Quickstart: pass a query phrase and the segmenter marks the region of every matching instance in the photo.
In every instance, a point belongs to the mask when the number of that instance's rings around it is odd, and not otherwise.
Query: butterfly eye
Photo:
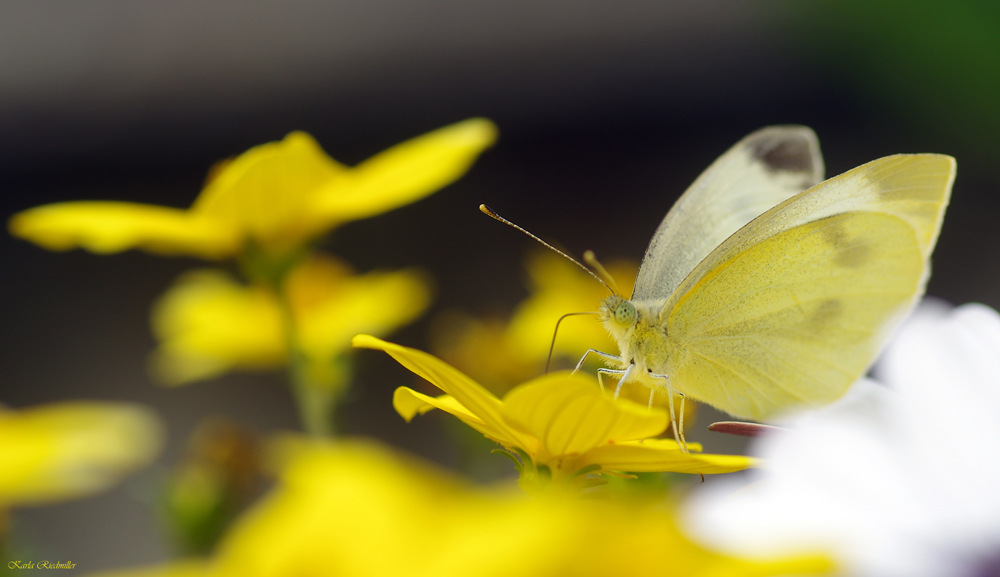
[[[614,316],[616,323],[627,326],[634,323],[636,316],[636,312],[633,305],[627,301],[623,301],[617,305],[614,312]]]

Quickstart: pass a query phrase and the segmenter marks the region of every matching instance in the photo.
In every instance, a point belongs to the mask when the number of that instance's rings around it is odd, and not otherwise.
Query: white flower
[[[807,550],[831,551],[848,575],[924,577],[1000,575],[1000,314],[986,306],[973,304],[950,310],[942,304],[926,303],[905,323],[879,363],[875,375],[884,385],[865,379],[856,384],[845,398],[826,408],[793,417],[781,424],[792,430],[761,437],[751,451],[766,461],[765,470],[751,472],[750,480],[761,481],[733,493],[740,481],[708,487],[691,501],[687,517],[690,530],[705,541],[732,552],[759,555]]]

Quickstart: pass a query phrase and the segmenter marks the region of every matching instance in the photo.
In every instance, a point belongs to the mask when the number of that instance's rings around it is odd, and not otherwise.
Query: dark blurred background
[[[580,0],[487,2],[375,0],[361,2],[193,0],[99,0],[52,2],[8,0],[0,4],[0,181],[3,215],[54,201],[93,199],[127,200],[185,207],[195,198],[210,164],[298,128],[312,133],[333,157],[351,165],[399,141],[468,117],[485,115],[499,124],[501,139],[461,181],[414,205],[338,229],[324,246],[364,270],[420,265],[431,271],[439,286],[434,310],[507,311],[526,295],[522,262],[532,242],[478,213],[480,202],[577,254],[593,248],[601,258],[640,257],[656,225],[679,194],[710,162],[745,134],[769,123],[812,125],[820,137],[830,177],[879,156],[902,152],[939,152],[957,156],[959,172],[927,292],[955,303],[974,301],[1000,306],[997,147],[1000,136],[1000,4],[988,1],[691,2],[662,0],[621,3]],[[149,306],[178,274],[202,262],[129,253],[104,258],[77,251],[58,255],[3,237],[2,403],[17,407],[70,398],[132,400],[153,406],[168,420],[170,441],[159,466],[96,498],[16,511],[16,531],[48,558],[71,559],[84,571],[155,561],[169,557],[148,504],[161,471],[176,460],[192,427],[206,414],[225,414],[260,431],[296,427],[295,409],[281,376],[234,375],[177,389],[160,388],[146,375],[146,356],[154,344],[148,328]],[[407,426],[391,409],[391,392],[411,376],[376,352],[359,354],[360,380],[347,408],[347,431],[383,439],[449,465],[455,452],[443,444],[444,416],[427,416]],[[426,348],[427,316],[391,340]],[[713,434],[691,433],[713,449]]]

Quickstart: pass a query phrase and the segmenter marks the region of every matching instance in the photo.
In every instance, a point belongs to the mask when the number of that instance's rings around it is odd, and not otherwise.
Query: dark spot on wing
[[[805,323],[809,332],[814,333],[822,332],[823,328],[837,319],[843,312],[843,305],[838,299],[829,299],[821,302],[819,306],[811,313]]]
[[[835,264],[845,267],[856,268],[862,265],[868,260],[869,254],[869,247],[867,243],[857,243],[839,252],[834,260]]]
[[[818,222],[826,221],[820,231],[825,242],[836,248],[843,247],[847,242],[847,238],[841,221],[832,219],[836,219],[839,217],[835,216],[829,217]]]
[[[790,136],[781,140],[776,140],[772,138],[764,138],[760,140],[748,143],[751,155],[762,162],[769,171],[809,172],[813,172],[813,160],[808,139]]]
[[[844,231],[842,222],[834,222],[821,229],[824,241],[833,246],[836,253],[834,257],[834,264],[843,267],[856,268],[864,264],[869,259],[870,247],[867,242],[849,239]]]

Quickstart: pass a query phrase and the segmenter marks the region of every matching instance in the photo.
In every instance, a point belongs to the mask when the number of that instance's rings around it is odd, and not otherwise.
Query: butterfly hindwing
[[[724,242],[696,267],[662,308],[660,323],[665,322],[671,351],[667,369],[678,390],[740,417],[762,420],[795,405],[821,405],[840,397],[866,370],[891,332],[923,291],[927,276],[927,259],[935,243],[954,174],[954,159],[940,155],[900,155],[877,160],[823,183],[767,211]]]

